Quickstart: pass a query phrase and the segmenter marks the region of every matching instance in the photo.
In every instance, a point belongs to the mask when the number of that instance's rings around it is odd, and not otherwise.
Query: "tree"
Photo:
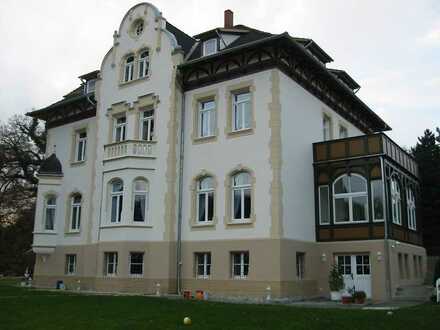
[[[429,255],[440,255],[440,241],[438,238],[440,234],[440,131],[437,127],[437,136],[429,129],[425,130],[424,135],[418,138],[416,146],[412,148],[412,152],[418,164],[421,187],[421,210],[423,222],[423,239]]]
[[[29,259],[33,256],[30,252],[32,240],[33,218],[38,181],[35,175],[43,159],[44,155],[46,134],[44,129],[39,124],[38,120],[18,115],[13,117],[6,123],[0,125],[0,272],[23,273],[26,266],[30,266]]]

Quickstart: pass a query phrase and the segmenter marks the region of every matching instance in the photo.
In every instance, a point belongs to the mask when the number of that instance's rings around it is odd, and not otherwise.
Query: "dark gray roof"
[[[182,48],[183,49],[185,56],[189,52],[196,41],[196,40],[179,29],[167,21],[166,24],[166,29],[174,35],[178,43]]]
[[[62,170],[62,166],[61,163],[54,153],[53,153],[41,163],[40,168],[38,172],[40,174],[61,175],[63,174]]]

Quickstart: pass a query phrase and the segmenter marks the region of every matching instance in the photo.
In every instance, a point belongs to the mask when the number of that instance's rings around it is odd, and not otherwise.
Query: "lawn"
[[[162,299],[137,296],[89,296],[62,292],[40,291],[16,287],[16,281],[0,279],[0,329],[42,329],[47,330],[60,329],[178,329],[299,329],[313,330],[318,329],[342,329],[359,330],[364,329],[411,330],[440,329],[440,306],[429,304],[394,311],[394,315],[387,315],[386,311],[304,308],[274,305],[245,305]],[[186,316],[190,316],[193,322],[192,326],[183,326],[182,319]]]

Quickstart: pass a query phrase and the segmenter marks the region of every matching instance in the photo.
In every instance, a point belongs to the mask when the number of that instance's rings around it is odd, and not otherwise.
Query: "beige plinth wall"
[[[329,295],[328,274],[337,254],[357,254],[364,253],[370,255],[372,296],[373,300],[380,301],[386,299],[386,279],[385,240],[334,242],[323,242],[319,243],[282,239],[245,239],[239,240],[182,241],[182,258],[183,290],[203,290],[217,296],[248,296],[265,298],[269,286],[272,297],[313,297]],[[55,287],[56,280],[63,280],[69,289],[75,289],[80,285],[81,290],[93,290],[105,292],[132,292],[152,294],[156,292],[156,286],[159,282],[162,293],[175,293],[176,287],[175,273],[169,270],[175,269],[172,264],[174,258],[169,258],[176,250],[175,242],[105,242],[98,245],[56,247],[54,253],[45,257],[38,254],[35,269],[35,282],[36,286]],[[426,270],[426,256],[424,248],[407,244],[389,241],[391,273],[391,286],[393,295],[398,287],[408,285],[421,284]],[[249,273],[247,279],[233,279],[231,272],[231,252],[249,251]],[[197,279],[195,275],[195,256],[196,252],[211,252],[211,276],[207,279]],[[408,254],[409,269],[414,270],[413,256],[421,256],[423,260],[422,273],[416,276],[411,271],[408,276],[402,279],[399,274],[398,253]],[[142,278],[129,277],[129,252],[144,252],[144,274]],[[104,252],[118,252],[118,276],[108,277],[103,275],[104,265]],[[77,254],[77,274],[73,276],[65,275],[65,254]],[[298,252],[305,253],[305,271],[303,279],[298,279],[296,272],[296,256]]]

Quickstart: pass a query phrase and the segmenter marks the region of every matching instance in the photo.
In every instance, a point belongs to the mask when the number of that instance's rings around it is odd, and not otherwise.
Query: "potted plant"
[[[331,300],[334,301],[340,301],[341,299],[341,291],[344,287],[344,281],[343,276],[338,266],[339,265],[334,264],[331,269],[329,275],[329,284]]]
[[[366,297],[366,293],[363,291],[355,291],[353,295],[354,302],[357,304],[364,304],[367,296]]]

